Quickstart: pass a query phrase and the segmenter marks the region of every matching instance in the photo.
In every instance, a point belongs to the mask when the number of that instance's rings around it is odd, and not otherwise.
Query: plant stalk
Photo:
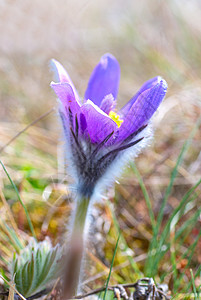
[[[90,201],[90,197],[78,197],[76,200],[76,206],[75,211],[73,215],[73,220],[71,230],[71,234],[65,258],[66,264],[64,274],[64,299],[69,300],[78,293],[79,289],[79,283],[81,279],[84,252],[87,233],[86,223],[88,212],[89,205]]]

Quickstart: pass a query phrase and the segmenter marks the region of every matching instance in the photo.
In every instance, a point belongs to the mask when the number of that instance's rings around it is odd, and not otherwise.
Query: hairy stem
[[[78,197],[76,200],[76,206],[75,211],[73,217],[73,221],[71,229],[71,236],[69,242],[67,246],[67,250],[65,260],[66,258],[66,264],[64,278],[64,299],[69,299],[76,295],[79,289],[79,282],[81,278],[81,274],[85,244],[85,241],[87,233],[86,222],[87,218],[90,199],[89,197]]]

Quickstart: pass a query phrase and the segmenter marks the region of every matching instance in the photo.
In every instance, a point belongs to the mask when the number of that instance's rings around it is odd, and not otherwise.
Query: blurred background
[[[157,216],[163,197],[183,144],[188,138],[200,115],[201,105],[201,1],[171,0],[166,1],[154,0],[129,1],[125,0],[96,1],[86,0],[31,1],[27,0],[0,0],[0,147],[4,147],[9,140],[26,126],[57,105],[55,96],[49,85],[53,77],[49,65],[50,58],[55,58],[64,65],[71,77],[80,95],[83,96],[90,74],[102,55],[107,52],[112,53],[119,61],[121,68],[121,78],[118,102],[119,108],[128,101],[145,81],[160,74],[168,83],[168,93],[153,121],[155,137],[151,145],[135,161],[150,197],[155,216]],[[66,187],[60,123],[55,110],[22,134],[8,146],[1,150],[1,157],[27,206],[38,237],[41,241],[47,235],[51,237],[53,244],[60,240],[65,228],[66,218],[71,208]],[[110,203],[114,209],[120,227],[130,252],[120,247],[115,264],[124,264],[111,277],[112,282],[128,282],[137,278],[136,274],[130,268],[127,256],[138,257],[140,271],[144,269],[144,262],[151,238],[149,217],[143,194],[135,174],[129,168],[116,187],[115,196],[113,191],[108,192]],[[108,272],[117,237],[113,216],[107,204],[99,204],[96,217],[94,249],[87,254],[90,266],[86,278],[92,278],[92,287],[103,283]],[[201,178],[201,141],[200,126],[197,130],[178,170],[164,214],[165,223],[184,195]],[[26,240],[29,231],[24,213],[4,173],[1,169],[0,176],[1,199],[5,198],[9,203],[17,226]],[[176,256],[180,263],[184,249],[188,248],[198,236],[200,223],[198,217],[190,228]],[[156,277],[159,281],[161,274],[166,274],[163,278],[172,289],[173,284],[172,273],[166,260],[160,264]],[[200,206],[200,188],[198,187],[198,195],[182,220],[180,226],[196,212]],[[199,249],[201,245],[199,241],[190,265],[195,271],[201,260]],[[185,281],[189,279],[189,270],[183,269],[188,263],[184,260],[182,265],[175,265],[178,273],[185,273]],[[10,245],[6,250],[1,250],[1,254],[8,259],[13,251]],[[9,218],[5,212],[4,218],[9,224]],[[1,208],[3,213],[5,208],[2,203]],[[6,264],[0,266],[6,270]]]

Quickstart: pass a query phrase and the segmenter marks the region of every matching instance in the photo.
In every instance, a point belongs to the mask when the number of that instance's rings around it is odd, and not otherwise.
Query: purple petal
[[[80,105],[77,101],[75,97],[74,92],[70,84],[66,83],[56,83],[52,82],[51,85],[51,86],[59,99],[61,103],[60,110],[65,116],[67,119],[67,120],[71,119],[70,122],[71,124],[67,124],[67,128],[68,127],[71,125],[73,125],[75,128],[75,118],[77,114],[78,116],[80,109]]]
[[[86,118],[84,114],[82,113],[80,113],[80,122],[81,134],[84,134],[85,129],[86,131],[87,125]]]
[[[92,101],[88,100],[81,108],[81,112],[80,116],[83,114],[85,118],[87,126],[85,129],[84,133],[85,137],[86,138],[90,137],[92,143],[99,143],[103,141],[112,131],[116,132],[118,128],[116,124],[109,116],[99,109]],[[113,135],[110,140],[109,139],[108,144],[112,143],[112,142],[114,138]]]
[[[156,82],[154,86],[149,80],[151,86],[148,89],[144,89],[144,90],[135,100],[132,106],[128,112],[125,116],[124,121],[119,129],[119,132],[118,141],[120,141],[124,139],[130,135],[132,133],[136,131],[141,127],[146,124],[155,112],[159,106],[165,95],[167,90],[167,85],[166,81],[159,77],[158,78],[158,82]]]
[[[163,79],[159,76],[157,76],[145,82],[140,89],[126,105],[125,103],[125,106],[119,110],[118,114],[123,118],[128,112],[132,106],[138,98],[140,94],[154,86],[162,80]]]
[[[107,95],[106,95],[102,101],[100,105],[100,109],[106,113],[107,114],[109,114],[111,110],[113,110],[114,109],[116,105],[116,101],[114,99],[113,95],[111,94]]]
[[[76,99],[79,103],[79,97],[75,88],[72,81],[69,76],[65,69],[64,68],[57,60],[53,59],[51,61],[51,67],[52,67],[56,78],[55,80],[61,83],[69,83],[71,86],[73,90]]]
[[[95,68],[90,77],[87,89],[85,93],[85,99],[88,100],[88,99],[92,101],[98,106],[100,106],[101,102],[107,94],[112,94],[115,100],[117,98],[120,76],[120,69],[119,64],[115,57],[110,54],[105,54],[101,59],[99,63]]]

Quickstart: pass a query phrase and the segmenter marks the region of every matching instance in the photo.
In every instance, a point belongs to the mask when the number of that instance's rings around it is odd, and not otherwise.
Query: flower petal
[[[111,94],[113,95],[114,99],[114,101],[117,97],[120,77],[120,69],[119,64],[115,57],[110,54],[105,54],[101,59],[99,63],[95,68],[90,77],[87,89],[85,93],[85,100],[90,100],[94,102],[97,106],[100,106],[101,102],[106,95]]]
[[[116,105],[116,100],[114,100],[114,98],[112,94],[108,94],[110,95],[106,95],[103,100],[102,100],[100,105],[100,109],[105,112],[105,113],[109,115],[110,111],[114,109]]]
[[[145,82],[137,93],[132,97],[130,101],[123,106],[119,111],[118,114],[123,118],[128,112],[139,96],[142,93],[146,90],[149,89],[154,86],[161,81],[162,78],[159,76],[157,76]]]
[[[108,142],[108,144],[111,144],[114,138],[115,132],[116,132],[118,128],[115,122],[97,106],[91,101],[89,100],[84,104],[83,104],[80,110],[81,112],[80,116],[84,115],[86,121],[86,125],[84,133],[85,137],[86,138],[90,137],[91,142],[94,143],[99,143],[103,141],[110,133],[114,131],[114,135],[112,136]]]
[[[166,81],[159,77],[158,78],[156,83],[154,80],[150,81],[145,84],[143,92],[141,92],[135,100],[127,113],[124,118],[124,121],[119,129],[118,142],[124,139],[144,125],[146,124],[155,112],[163,99],[166,93],[167,89],[167,85]],[[143,86],[141,89],[142,90]]]
[[[62,125],[65,127],[64,130],[69,130],[71,125],[74,129],[76,126],[76,114],[78,117],[80,109],[80,105],[77,101],[75,97],[74,92],[70,84],[66,83],[57,83],[51,82],[51,86],[59,99],[61,103],[60,107],[60,111],[64,116],[68,123]]]
[[[57,81],[61,83],[69,83],[71,86],[73,90],[76,99],[79,103],[79,97],[75,88],[72,81],[69,76],[65,69],[64,68],[57,60],[53,59],[51,61],[51,66],[54,72],[56,78],[54,79]]]

